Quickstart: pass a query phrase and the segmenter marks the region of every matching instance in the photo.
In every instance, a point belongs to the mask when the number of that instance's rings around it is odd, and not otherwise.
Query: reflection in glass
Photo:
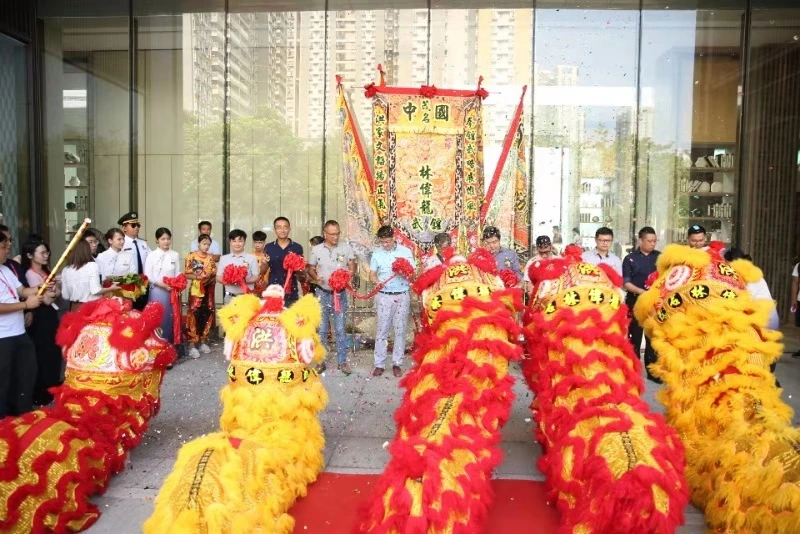
[[[120,215],[129,209],[128,189],[129,159],[129,69],[128,64],[129,20],[123,16],[98,16],[73,10],[68,13],[53,11],[57,6],[42,2],[43,28],[44,130],[47,191],[47,225],[53,257],[58,257],[86,217],[91,218],[95,227],[105,229],[115,226]]]
[[[645,1],[642,17],[641,104],[639,123],[639,193],[637,197],[637,217],[654,227],[664,242],[685,242],[689,226],[700,225],[707,229],[709,239],[723,241],[728,247],[733,242],[738,190],[737,145],[741,75],[740,39],[744,2],[729,2],[715,9],[670,8],[666,2]]]
[[[224,2],[204,2],[203,7],[209,11],[180,13],[178,6],[170,10],[171,2],[161,4],[157,10],[136,9],[137,46],[138,176],[138,194],[140,218],[144,224],[142,235],[148,239],[151,248],[155,246],[154,230],[162,226],[170,227],[173,235],[173,247],[183,259],[190,251],[190,244],[198,235],[198,221],[207,220],[213,224],[212,236],[223,246],[227,241],[223,235],[224,122],[224,75],[225,25]]]
[[[29,233],[30,209],[30,197],[29,193],[30,173],[28,154],[28,90],[27,67],[25,48],[22,44],[10,38],[0,35],[0,112],[0,223],[9,227],[16,246]]]
[[[230,198],[231,228],[241,228],[248,232],[266,229],[269,241],[275,238],[271,231],[274,219],[279,216],[287,217],[292,225],[291,237],[306,249],[310,237],[318,234],[321,227],[322,156],[324,117],[326,15],[323,2],[312,2],[307,11],[280,11],[240,10],[236,2],[231,2],[228,35],[229,56],[228,81],[230,92]]]
[[[638,3],[621,4],[617,10],[584,10],[572,5],[537,9],[535,15],[535,43],[533,73],[534,95],[533,145],[534,149],[532,236],[561,234],[564,244],[574,243],[586,248],[593,248],[595,231],[602,226],[610,227],[616,236],[611,251],[624,257],[631,243],[637,96]]]

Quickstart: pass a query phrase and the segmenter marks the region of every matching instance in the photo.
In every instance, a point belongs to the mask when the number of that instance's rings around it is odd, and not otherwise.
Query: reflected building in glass
[[[335,75],[339,74],[362,132],[368,131],[372,112],[362,86],[379,80],[379,63],[390,85],[474,88],[480,75],[490,95],[484,103],[484,164],[487,177],[493,173],[505,135],[524,85],[525,136],[531,185],[531,234],[552,236],[559,248],[573,242],[589,248],[600,225],[615,230],[614,250],[622,256],[635,245],[636,230],[646,225],[656,228],[661,244],[684,241],[690,225],[704,225],[712,238],[751,252],[785,311],[800,238],[798,208],[800,144],[800,7],[789,1],[752,0],[472,1],[377,1],[301,0],[277,3],[263,0],[159,0],[12,0],[0,12],[0,144],[3,148],[0,219],[14,230],[17,243],[32,231],[44,234],[57,255],[86,216],[102,231],[114,226],[120,214],[135,209],[144,223],[142,235],[153,241],[156,227],[170,227],[179,253],[185,256],[200,220],[212,220],[218,241],[233,227],[251,232],[269,226],[279,214],[292,219],[294,239],[305,244],[326,219],[345,218]]]

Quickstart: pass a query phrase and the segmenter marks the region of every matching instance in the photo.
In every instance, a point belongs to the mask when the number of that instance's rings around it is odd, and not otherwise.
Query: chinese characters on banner
[[[418,88],[400,88],[386,85],[367,85],[365,95],[372,100],[372,173],[369,168],[353,117],[348,107],[340,83],[338,106],[343,136],[344,186],[348,218],[348,238],[362,257],[374,246],[376,229],[382,224],[392,224],[400,240],[419,256],[431,249],[434,236],[441,232],[451,233],[460,253],[468,253],[479,244],[479,230],[488,223],[500,227],[509,245],[526,255],[529,242],[529,218],[528,185],[523,137],[522,98],[506,139],[498,166],[485,197],[483,155],[482,100],[489,94],[478,85],[477,90],[444,90],[429,86]]]
[[[373,99],[373,158],[375,182],[375,199],[378,216],[382,221],[390,221],[402,236],[403,241],[418,253],[429,249],[436,234],[444,231],[455,235],[461,232],[476,243],[483,192],[481,97],[473,91],[447,91],[425,88],[421,90],[379,87]]]

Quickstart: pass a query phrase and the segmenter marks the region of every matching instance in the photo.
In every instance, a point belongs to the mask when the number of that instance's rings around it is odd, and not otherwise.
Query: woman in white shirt
[[[101,284],[99,267],[92,257],[90,245],[86,241],[80,240],[67,259],[67,265],[61,274],[62,294],[63,298],[70,302],[70,309],[75,312],[83,303],[99,299],[103,294],[114,291],[118,288],[116,284],[104,289]]]
[[[105,235],[109,248],[98,255],[96,261],[99,267],[102,280],[112,277],[118,277],[137,273],[137,268],[136,263],[129,252],[122,250],[125,241],[123,232],[117,228],[111,228]]]
[[[149,302],[160,302],[164,308],[164,314],[161,325],[162,336],[171,343],[174,343],[173,328],[173,320],[180,321],[180,317],[174,318],[170,301],[170,295],[173,290],[162,281],[166,277],[174,277],[183,271],[177,252],[170,249],[172,236],[168,229],[163,227],[156,230],[157,249],[147,255],[144,267],[144,274],[148,277],[150,284],[150,289],[148,297]]]

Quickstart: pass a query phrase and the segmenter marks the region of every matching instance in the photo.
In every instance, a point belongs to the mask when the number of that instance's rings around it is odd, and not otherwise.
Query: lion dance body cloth
[[[767,330],[768,317],[774,303],[767,300],[753,300],[746,290],[746,284],[762,279],[762,272],[744,259],[727,264],[714,249],[694,250],[684,246],[669,245],[659,257],[657,278],[648,291],[639,297],[635,311],[660,357],[650,370],[666,384],[658,399],[666,406],[668,422],[679,431],[686,447],[688,481],[692,491],[692,502],[704,512],[708,526],[716,531],[747,533],[800,532],[800,432],[791,426],[792,410],[780,400],[780,393],[769,367],[782,352],[779,332]]]
[[[139,443],[152,417],[158,412],[160,387],[164,368],[175,360],[175,349],[155,333],[164,311],[160,304],[149,304],[142,313],[130,309],[130,304],[117,299],[101,299],[83,305],[78,311],[66,314],[61,323],[56,340],[63,349],[67,361],[65,384],[51,390],[55,398],[55,406],[0,421],[0,532],[75,532],[87,528],[97,520],[100,511],[88,501],[89,496],[104,491],[111,475],[122,470],[127,453]]]
[[[536,435],[544,451],[538,463],[562,516],[562,531],[579,533],[630,532],[673,532],[683,521],[683,511],[688,502],[688,490],[683,475],[685,464],[682,444],[674,430],[668,426],[660,415],[651,413],[641,395],[644,389],[640,363],[634,354],[627,338],[627,308],[621,301],[619,276],[611,270],[585,263],[580,258],[581,250],[570,246],[565,257],[537,262],[531,266],[529,276],[534,285],[530,310],[526,315],[526,336],[530,357],[523,364],[524,377],[536,395],[532,408],[537,423]]]
[[[434,532],[482,532],[491,500],[490,478],[503,457],[499,448],[500,430],[508,418],[513,399],[512,380],[508,373],[508,361],[521,357],[521,348],[513,343],[521,333],[514,316],[521,307],[521,292],[517,289],[505,289],[501,280],[494,274],[494,259],[489,255],[489,263],[455,258],[427,272],[415,283],[415,290],[420,291],[428,321],[425,331],[416,336],[414,358],[417,364],[400,383],[407,390],[395,415],[397,433],[389,448],[391,458],[371,498],[362,509],[358,531],[383,533]]]
[[[196,439],[180,449],[174,470],[166,480],[157,499],[154,513],[145,524],[145,533],[291,533],[295,521],[287,512],[298,497],[305,496],[308,484],[314,481],[323,466],[324,439],[318,414],[328,402],[327,394],[312,364],[322,358],[324,352],[317,333],[322,314],[317,300],[310,294],[283,311],[283,289],[274,285],[267,288],[264,301],[253,295],[238,296],[218,314],[226,333],[226,353],[229,357],[228,383],[222,390],[223,413],[220,421],[221,431]]]

